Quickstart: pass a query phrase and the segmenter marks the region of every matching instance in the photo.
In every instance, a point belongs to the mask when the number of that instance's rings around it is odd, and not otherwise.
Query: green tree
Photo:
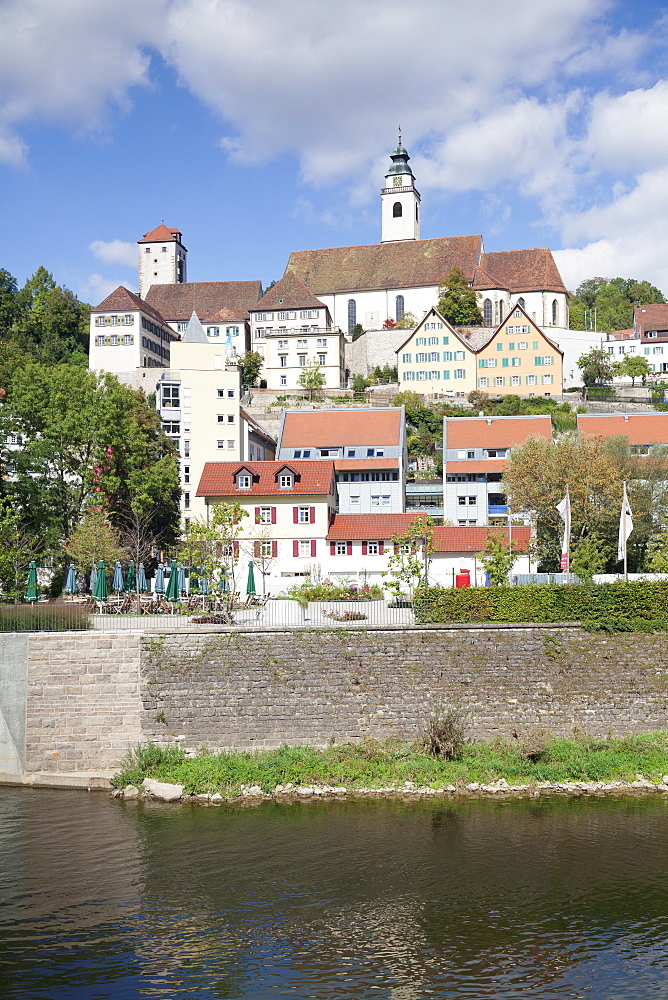
[[[418,318],[411,312],[407,310],[396,324],[396,327],[400,329],[412,329],[418,325]]]
[[[250,387],[255,386],[264,362],[262,355],[254,351],[248,351],[238,359],[238,364],[241,374],[241,379],[244,386]]]
[[[0,500],[0,593],[3,600],[18,603],[23,593],[30,560],[39,555],[41,548],[38,532],[8,500]]]
[[[179,548],[179,557],[191,567],[196,568],[199,575],[207,577],[212,590],[222,591],[224,579],[228,598],[228,610],[231,610],[231,602],[238,583],[239,541],[243,530],[242,521],[249,514],[236,502],[213,504],[208,521],[193,519],[183,536]],[[221,572],[225,568],[225,575]]]
[[[649,541],[646,565],[647,570],[653,573],[668,573],[668,527],[664,527],[661,531],[657,532]]]
[[[353,328],[352,335],[352,340],[353,342],[363,335],[365,331],[360,323],[356,323]]]
[[[610,354],[602,348],[593,348],[578,359],[577,364],[582,373],[583,382],[586,386],[601,385],[611,382],[615,374],[615,364]]]
[[[571,569],[583,582],[592,583],[594,575],[603,573],[612,560],[613,553],[611,543],[593,533],[585,536],[576,541],[571,561]]]
[[[662,303],[666,301],[662,292],[648,281],[619,277],[611,279],[596,277],[584,280],[571,295],[569,307],[570,329],[594,329],[607,331],[632,328],[634,304]]]
[[[369,385],[369,381],[362,375],[358,373],[352,375],[351,385],[354,396],[363,398]]]
[[[81,302],[70,290],[57,285],[52,275],[41,266],[19,292],[16,298],[18,317],[13,329],[12,337],[19,345],[32,352],[40,362],[52,364],[65,363],[86,367],[88,362],[89,327],[89,306]]]
[[[479,560],[485,572],[489,575],[492,586],[500,586],[507,584],[508,576],[515,562],[516,556],[515,551],[516,545],[514,541],[509,543],[498,533],[489,531],[486,538],[485,547],[485,552],[480,555]]]
[[[126,557],[126,551],[121,543],[118,530],[110,523],[108,513],[101,507],[93,506],[85,511],[82,519],[64,545],[65,552],[80,570],[88,570],[102,558],[108,566]]]
[[[303,367],[298,380],[298,385],[308,392],[309,399],[313,399],[318,392],[326,385],[326,377],[322,371],[317,361],[311,360]]]
[[[438,310],[447,321],[456,326],[478,326],[483,324],[483,316],[478,304],[476,292],[469,284],[461,268],[453,268],[446,277],[439,287]]]
[[[388,568],[382,575],[387,582],[385,587],[397,597],[407,596],[412,601],[416,587],[428,578],[430,558],[434,550],[433,539],[434,525],[430,518],[422,516],[413,520],[404,532],[392,536],[393,550],[388,561]]]
[[[626,355],[622,360],[616,363],[615,374],[619,376],[629,376],[632,380],[632,386],[634,386],[636,377],[641,378],[644,386],[647,377],[652,371],[651,366],[644,356],[634,355]]]

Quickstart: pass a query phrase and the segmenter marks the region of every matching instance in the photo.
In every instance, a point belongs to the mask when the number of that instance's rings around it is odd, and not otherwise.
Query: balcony
[[[507,515],[509,509],[507,504],[489,504],[488,507],[488,516],[498,516]]]

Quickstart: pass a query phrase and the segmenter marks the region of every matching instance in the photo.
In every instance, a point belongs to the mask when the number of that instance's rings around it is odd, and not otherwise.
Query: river
[[[120,802],[99,793],[0,788],[0,997],[4,1000],[98,1000],[132,998],[336,998],[342,1000],[414,1000],[425,997],[503,1000],[517,997],[621,1000],[668,996],[668,802],[658,797],[609,800],[557,799],[504,802],[344,802],[209,808]]]

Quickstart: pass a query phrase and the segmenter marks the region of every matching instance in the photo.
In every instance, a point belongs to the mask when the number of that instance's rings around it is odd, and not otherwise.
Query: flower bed
[[[381,587],[376,584],[371,585],[365,584],[361,586],[354,583],[346,584],[337,584],[327,579],[317,584],[307,583],[291,588],[288,593],[290,597],[300,601],[314,602],[329,601],[367,601],[383,599],[383,592]]]
[[[360,612],[351,611],[341,612],[329,611],[324,611],[322,615],[337,621],[352,621],[367,620],[367,615]]]

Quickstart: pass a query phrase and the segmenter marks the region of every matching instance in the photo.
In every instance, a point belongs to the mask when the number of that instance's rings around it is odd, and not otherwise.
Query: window
[[[167,434],[180,434],[180,422],[168,421],[164,421],[162,425],[163,430]]]
[[[349,299],[347,307],[348,317],[348,334],[352,335],[355,326],[357,321],[356,318],[356,301],[353,299]]]
[[[179,408],[180,404],[180,386],[177,384],[164,384],[162,387],[162,408]]]
[[[115,315],[111,317],[111,325],[118,325],[119,321],[119,317]]]
[[[518,305],[523,309],[527,308],[526,307],[524,298],[520,297],[518,300]],[[522,314],[517,311],[516,311],[515,315],[519,317]]]
[[[224,423],[225,421],[225,415],[223,414],[218,414],[217,417],[217,421],[220,423]]]
[[[279,488],[285,489],[288,488],[292,488],[293,484],[293,478],[291,474],[281,474],[279,478]]]
[[[552,303],[552,326],[557,326],[558,306],[556,298]]]
[[[232,439],[233,440],[228,439],[227,443],[228,447],[228,449],[234,449],[235,445],[235,441]]]
[[[235,415],[233,414],[228,414],[227,417],[227,422],[228,424],[232,423],[233,424],[235,420]]]
[[[288,341],[285,339],[279,339],[278,342],[278,349],[281,350],[287,350],[288,348]]]
[[[281,376],[280,377],[280,384],[283,386],[287,385],[287,376],[283,375]]]
[[[497,377],[495,377],[494,382],[495,386],[499,387],[505,385],[505,378],[501,376]]]
[[[410,364],[412,361],[412,354],[410,353],[403,353],[402,356],[402,363]],[[104,338],[101,338],[103,343]]]
[[[553,375],[549,374],[550,375],[543,375],[542,378],[542,384],[547,385],[553,384]]]
[[[491,358],[487,360],[487,367],[491,368],[495,368],[497,365],[497,359],[495,358]]]
[[[216,337],[220,336],[220,327],[207,327],[207,332],[208,336]]]
[[[489,381],[487,377],[482,377],[478,379],[478,383],[480,387],[488,387],[489,383]]]
[[[225,446],[225,441],[223,440],[218,440],[217,443],[217,449],[222,450],[224,450]]]
[[[504,314],[504,304],[503,302],[499,302],[499,323],[503,322]]]
[[[347,543],[344,541],[337,541],[335,545],[335,554],[338,556],[342,556],[347,554]]]
[[[461,369],[455,369],[453,375],[454,379],[464,379],[465,377],[465,370]]]
[[[298,523],[311,523],[310,514],[310,506],[300,506],[298,509]]]
[[[513,357],[512,359],[511,357],[511,366],[514,367],[519,367],[521,364],[521,358],[517,357]]]
[[[102,335],[97,337],[97,345],[100,346],[104,346],[105,340],[104,335]],[[646,353],[649,353],[649,350],[647,350]]]
[[[513,386],[517,386],[521,385],[521,377],[519,376],[512,376],[510,380],[510,384]]]
[[[374,506],[380,506],[380,495],[372,495],[371,498],[371,505]]]
[[[190,484],[190,466],[183,466],[183,479],[185,484]]]
[[[251,489],[251,476],[246,474],[239,474],[237,477],[237,489]]]
[[[464,361],[465,359],[465,352],[463,351],[455,351],[454,354],[454,360],[457,361]]]
[[[183,445],[184,445],[184,449],[183,453],[184,457],[190,457],[190,440],[184,440]]]
[[[258,523],[267,524],[272,523],[272,514],[271,507],[267,506],[263,506],[259,508]]]
[[[388,495],[384,495],[382,496],[381,497],[381,505],[385,507],[386,506],[390,506],[391,504],[391,497]]]
[[[444,336],[442,339],[443,341],[443,345],[448,345],[449,343],[449,338],[448,336]],[[439,327],[442,327],[442,324],[439,323]]]
[[[533,341],[532,344],[532,348],[533,350],[537,350],[539,347],[539,342],[537,341]]]
[[[259,541],[259,555],[266,558],[272,556],[272,540],[264,539]]]
[[[280,355],[279,358],[279,366],[282,367],[287,367],[287,356],[285,355]]]
[[[487,458],[506,458],[506,449],[487,449]]]
[[[335,449],[320,449],[320,458],[339,458],[339,449],[337,448]],[[307,452],[304,452],[304,457],[307,457]],[[308,454],[310,455],[310,450]]]
[[[461,506],[466,506],[467,500],[466,496],[458,496],[458,505]]]
[[[360,496],[358,495],[351,495],[350,498],[350,504],[358,506],[360,503]]]
[[[318,354],[318,364],[322,366],[326,365],[327,358],[325,354]]]
[[[125,334],[124,337],[124,344],[125,346],[129,346],[133,343],[133,339],[131,334]]]
[[[149,247],[145,247],[144,252],[146,254],[151,252],[151,248]]]
[[[375,540],[367,542],[367,555],[379,555],[379,542]]]
[[[306,540],[300,539],[298,545],[298,554],[300,558],[310,557],[312,552],[312,547],[311,540]]]
[[[535,375],[531,375],[526,377],[526,384],[529,385],[536,385],[537,383],[537,378]]]
[[[395,318],[398,323],[403,317],[405,311],[404,300],[404,295],[397,295],[395,299]]]
[[[517,347],[518,345],[518,350],[524,350],[528,349],[528,342],[523,341],[519,341]]]
[[[402,206],[400,202],[395,202],[393,205],[393,218],[398,218],[402,217]]]
[[[504,346],[502,342],[501,341],[497,343],[496,347],[497,351],[502,351]]]
[[[661,346],[657,346],[653,347],[653,354],[656,355],[662,355],[663,353],[663,347]]]
[[[184,492],[184,507],[189,509],[190,505],[190,492]]]
[[[299,356],[298,354],[298,363],[299,367],[305,367],[306,363],[306,355],[304,355],[300,354]]]
[[[277,317],[278,321],[285,321],[289,318],[287,312],[278,312]]]
[[[124,317],[124,324],[127,325],[133,325],[133,316],[130,314],[126,314]]]
[[[492,301],[488,298],[484,300],[483,308],[484,320],[485,326],[492,326],[493,319],[492,306]]]

